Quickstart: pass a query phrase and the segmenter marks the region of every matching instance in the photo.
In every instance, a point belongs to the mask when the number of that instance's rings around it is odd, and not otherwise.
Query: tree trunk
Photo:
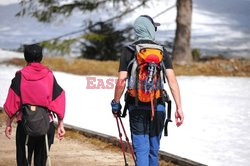
[[[192,57],[190,45],[191,30],[192,14],[192,0],[177,0],[177,17],[176,21],[177,25],[176,33],[174,43],[173,54],[174,60],[178,63],[188,63],[192,61]]]

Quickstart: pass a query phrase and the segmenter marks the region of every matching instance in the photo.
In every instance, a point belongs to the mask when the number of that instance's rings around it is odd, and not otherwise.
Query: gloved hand
[[[111,102],[112,112],[114,115],[115,116],[119,117],[120,115],[122,106],[121,106],[120,102],[117,102],[113,99]]]

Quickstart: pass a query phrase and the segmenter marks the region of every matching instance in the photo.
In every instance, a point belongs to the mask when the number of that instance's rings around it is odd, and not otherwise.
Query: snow
[[[250,158],[249,159],[250,151],[250,145],[248,144],[250,140],[249,130],[250,124],[248,120],[250,112],[249,108],[250,104],[249,102],[250,96],[250,78],[230,77],[199,77],[178,77],[182,95],[183,107],[185,115],[185,123],[181,128],[174,130],[172,128],[171,137],[162,139],[162,149],[183,156],[188,156],[196,161],[200,161],[209,165],[248,165]]]
[[[15,51],[15,53],[5,50],[0,49],[0,62],[6,60],[14,58],[23,58],[23,53],[16,53]]]
[[[216,166],[228,165],[235,166],[242,166],[249,165],[250,159],[250,136],[249,132],[250,124],[249,120],[250,118],[250,78],[238,77],[222,77],[190,76],[179,76],[177,79],[180,86],[182,99],[183,109],[185,116],[184,124],[178,128],[171,122],[169,126],[169,136],[161,139],[161,150],[169,152],[187,158],[206,164]],[[66,92],[66,108],[65,123],[95,131],[118,137],[115,120],[111,113],[110,102],[113,97],[114,89],[87,89],[87,77],[93,77],[104,80],[104,84],[107,79],[115,79],[114,77],[100,76],[83,76],[63,73],[61,72],[54,72],[58,82],[62,86]],[[20,69],[19,67],[2,65],[0,67],[0,106],[3,106],[11,81],[15,74],[15,71]],[[129,129],[128,116],[123,120],[129,136]],[[8,52],[14,56],[15,52]],[[1,50],[0,57],[3,56]],[[97,81],[93,84],[98,85]],[[172,113],[172,120],[174,117]]]

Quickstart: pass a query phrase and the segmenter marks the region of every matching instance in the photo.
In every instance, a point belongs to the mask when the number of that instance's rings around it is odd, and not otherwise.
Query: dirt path
[[[65,166],[78,166],[87,165],[91,166],[95,165],[97,166],[125,165],[120,151],[111,148],[111,149],[106,148],[106,146],[99,143],[99,145],[92,144],[88,138],[83,138],[82,140],[74,139],[67,137],[63,140],[59,141],[56,137],[51,149],[51,157],[52,165]],[[0,166],[8,166],[15,165],[15,132],[13,132],[12,140],[7,139],[4,134],[4,125],[0,129],[0,146],[1,144],[0,153]],[[15,126],[14,129],[15,131]]]
[[[51,148],[51,161],[53,166],[82,166],[86,165],[93,166],[113,166],[124,165],[123,157],[119,148],[114,147],[110,144],[104,143],[96,139],[88,138],[79,134],[75,132],[70,131],[66,131],[66,137],[61,142],[55,136],[55,141]],[[12,166],[16,165],[15,156],[15,136],[16,124],[13,124],[13,133],[11,139],[7,139],[4,134],[5,126],[4,121],[5,117],[2,112],[0,114],[0,166]],[[133,165],[133,163],[128,153],[128,157],[130,165]]]
[[[111,145],[107,143],[102,142],[96,139],[88,138],[77,133],[72,131],[68,131],[67,130],[65,140],[59,141],[56,137],[51,149],[51,160],[53,166],[86,166],[84,165],[93,166],[124,166],[124,160],[120,149]],[[15,133],[16,125],[13,125],[13,134],[10,140],[6,138],[4,132],[5,126],[3,123],[3,115],[4,114],[0,113],[0,119],[2,122],[2,127],[0,121],[0,166],[16,166],[15,155]],[[132,160],[130,154],[127,154],[130,166],[134,165]],[[174,165],[166,163],[161,160],[160,166],[172,166]]]

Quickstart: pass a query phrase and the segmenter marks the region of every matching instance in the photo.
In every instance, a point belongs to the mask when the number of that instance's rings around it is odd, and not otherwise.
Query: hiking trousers
[[[31,163],[33,152],[34,154],[34,166],[46,166],[46,162],[47,158],[45,140],[45,136],[41,136],[35,137],[29,136],[28,146],[28,162],[27,161],[26,156],[25,149],[25,145],[26,135],[23,127],[23,123],[20,121],[17,126],[16,133],[16,156],[17,166],[28,166],[28,163],[29,161],[29,165],[31,165]],[[50,125],[48,133],[47,132],[48,137],[48,141],[49,149],[53,143],[54,139],[55,130],[55,126],[53,122],[51,122]]]
[[[132,105],[129,106],[129,118],[130,124],[131,138],[133,147],[136,157],[136,162],[137,166],[158,166],[159,164],[158,158],[158,154],[160,147],[160,141],[162,132],[164,127],[164,123],[166,115],[165,106],[164,104],[158,104],[156,108],[155,109],[155,113],[153,121],[151,121],[151,108],[148,106],[138,106],[136,107]]]

